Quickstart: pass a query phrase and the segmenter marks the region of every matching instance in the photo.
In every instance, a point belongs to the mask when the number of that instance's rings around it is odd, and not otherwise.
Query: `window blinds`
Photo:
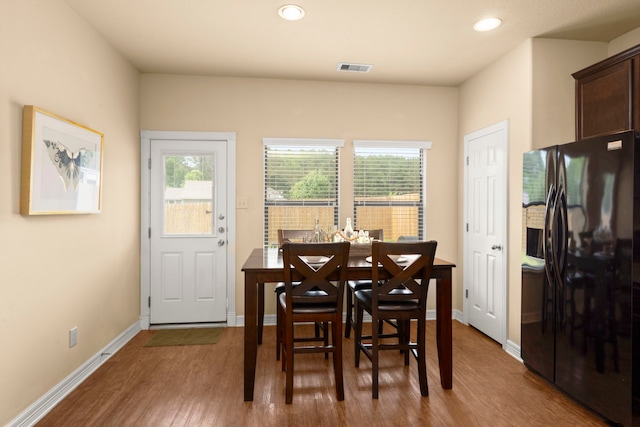
[[[425,149],[431,147],[429,142],[375,141],[354,141],[354,161],[353,184],[354,213],[356,229],[384,229],[384,240],[396,240],[402,236],[421,240],[424,235],[425,175]]]
[[[317,219],[322,229],[332,228],[338,219],[338,199],[339,189],[338,166],[338,147],[342,145],[342,140],[265,139],[264,150],[264,175],[265,191],[264,195],[265,245],[273,245],[277,243],[277,229],[313,229]]]

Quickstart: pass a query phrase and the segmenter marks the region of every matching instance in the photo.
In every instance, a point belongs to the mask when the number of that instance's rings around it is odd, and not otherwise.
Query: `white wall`
[[[0,336],[3,340],[0,355],[0,425],[6,424],[135,322],[139,314],[139,168],[138,104],[139,73],[61,0],[3,0],[0,9],[0,111],[0,200],[0,267]],[[21,160],[22,108],[29,103],[104,133],[103,212],[95,215],[51,216],[28,217],[19,215]],[[68,348],[68,330],[73,327],[78,327],[78,345]]]

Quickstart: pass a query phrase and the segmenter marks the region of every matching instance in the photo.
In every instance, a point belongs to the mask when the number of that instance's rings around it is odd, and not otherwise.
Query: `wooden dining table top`
[[[271,271],[283,269],[282,254],[278,248],[254,248],[251,253],[241,268],[242,271]],[[353,271],[360,270],[371,273],[371,262],[367,260],[367,256],[360,254],[349,254],[348,270]],[[436,257],[434,260],[434,270],[455,268],[456,264]],[[351,274],[348,279],[353,279]]]

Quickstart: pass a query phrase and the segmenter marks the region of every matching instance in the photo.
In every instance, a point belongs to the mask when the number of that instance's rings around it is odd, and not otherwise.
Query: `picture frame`
[[[32,105],[25,105],[23,109],[23,129],[20,214],[26,215],[86,214],[101,213],[103,152],[104,134],[49,112]]]

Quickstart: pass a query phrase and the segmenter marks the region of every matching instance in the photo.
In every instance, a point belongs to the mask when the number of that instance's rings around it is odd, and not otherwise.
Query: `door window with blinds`
[[[375,141],[355,140],[354,147],[353,193],[355,227],[359,229],[384,229],[384,239],[388,241],[405,240],[422,240],[424,236],[426,187],[426,151],[432,146],[430,141]]]
[[[264,206],[265,230],[264,241],[267,246],[278,246],[277,229],[309,230],[313,234],[316,221],[323,230],[332,231],[335,224],[338,224],[339,164],[339,148],[344,145],[344,140],[264,138]]]

